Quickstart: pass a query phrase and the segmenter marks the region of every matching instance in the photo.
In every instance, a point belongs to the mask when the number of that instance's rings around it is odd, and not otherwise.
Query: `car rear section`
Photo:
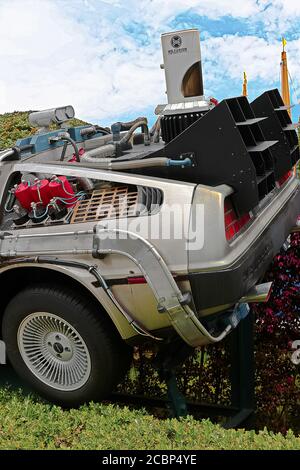
[[[193,166],[189,168],[174,167],[160,170],[153,169],[144,171],[148,174],[197,184],[191,214],[190,239],[201,232],[203,244],[188,243],[188,275],[197,314],[205,315],[226,309],[241,299],[261,279],[273,257],[280,249],[296,222],[300,209],[299,181],[295,175],[295,166],[299,159],[298,137],[296,127],[291,121],[287,106],[285,106],[278,90],[267,91],[250,103],[245,96],[227,99],[200,116],[195,114],[187,115],[162,116],[164,147],[151,154],[152,157],[163,156],[169,158],[182,159],[188,157],[193,160]],[[204,222],[199,218],[200,206],[204,211]],[[188,128],[183,128],[181,123],[190,120]]]
[[[204,244],[201,250],[193,249],[189,250],[189,279],[196,309],[199,315],[203,316],[227,309],[233,304],[241,300],[260,279],[266,271],[273,258],[277,254],[295,225],[300,207],[300,194],[299,183],[296,177],[292,174],[281,186],[275,187],[249,215],[239,218],[232,203],[232,190],[226,186],[221,186],[212,191],[200,185],[197,188],[194,199],[191,224],[196,224],[196,206],[204,203],[205,209],[204,222]]]
[[[228,305],[238,301],[256,284],[265,272],[272,259],[278,252],[294,226],[300,211],[300,200],[299,181],[296,177],[294,168],[299,158],[298,135],[288,113],[288,108],[284,104],[278,90],[271,90],[264,93],[250,104],[245,97],[234,98],[221,102],[223,115],[226,106],[228,117],[234,121],[235,143],[241,147],[238,155],[228,155],[225,139],[224,146],[218,149],[223,160],[222,165],[229,165],[231,174],[224,178],[228,184],[215,187],[214,193],[199,185],[195,193],[193,214],[198,204],[205,203],[206,210],[204,230],[205,238],[204,248],[200,251],[192,250],[189,254],[189,277],[197,312],[204,316],[217,310],[228,308]],[[240,182],[234,178],[239,172]],[[235,166],[233,158],[240,162]],[[210,113],[218,112],[218,107]],[[195,224],[195,214],[191,220]],[[220,171],[216,168],[216,174]]]

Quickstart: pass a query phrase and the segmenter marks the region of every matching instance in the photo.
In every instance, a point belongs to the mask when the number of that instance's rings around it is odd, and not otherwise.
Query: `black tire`
[[[2,328],[3,338],[6,344],[7,354],[10,361],[17,374],[24,380],[40,395],[50,401],[65,407],[75,407],[91,401],[99,401],[107,398],[114,388],[123,378],[129,367],[132,354],[130,349],[121,338],[109,318],[88,298],[68,288],[51,285],[39,284],[25,289],[20,292],[9,302],[4,313]],[[18,343],[18,338],[25,338],[24,333],[19,334],[23,325],[31,319],[33,314],[39,316],[38,312],[47,312],[55,323],[57,317],[66,322],[77,332],[88,352],[86,361],[89,365],[82,382],[76,390],[66,390],[62,384],[63,389],[55,388],[58,380],[56,375],[54,383],[46,383],[32,371],[23,358]],[[47,349],[51,346],[52,362],[57,360],[54,348],[57,343],[47,342]],[[40,344],[46,344],[46,339],[42,339]],[[69,339],[62,335],[64,341]],[[75,350],[71,345],[71,351]],[[70,351],[69,347],[64,349]]]

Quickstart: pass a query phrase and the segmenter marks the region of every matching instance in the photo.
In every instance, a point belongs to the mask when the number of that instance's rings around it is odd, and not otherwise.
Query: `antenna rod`
[[[243,85],[242,95],[247,97],[248,95],[248,91],[247,84],[248,82],[246,73],[244,70],[243,74],[244,78]]]
[[[290,98],[289,81],[288,72],[287,59],[287,55],[285,49],[285,47],[287,43],[286,39],[283,36],[282,40],[282,44],[283,48],[281,54],[281,89],[283,100],[286,106],[290,106]],[[290,118],[291,116],[291,110],[289,107],[288,111]]]

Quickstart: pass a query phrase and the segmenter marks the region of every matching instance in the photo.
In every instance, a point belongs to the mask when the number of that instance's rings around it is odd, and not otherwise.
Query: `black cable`
[[[61,140],[69,142],[72,146],[73,146],[77,162],[80,162],[80,157],[78,148],[76,142],[70,137],[64,136]],[[65,156],[64,154],[63,156]],[[63,151],[64,153],[64,150]]]
[[[64,144],[62,152],[60,159],[60,161],[63,161],[65,157],[68,145],[68,144],[67,140]]]
[[[25,145],[18,147],[21,153],[22,152],[29,150],[32,150],[34,146],[33,144],[27,144],[29,145]]]

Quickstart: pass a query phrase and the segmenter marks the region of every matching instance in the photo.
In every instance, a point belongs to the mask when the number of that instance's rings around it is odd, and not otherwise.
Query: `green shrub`
[[[0,449],[79,449],[122,450],[151,449],[155,450],[196,449],[202,450],[241,449],[300,449],[300,438],[295,436],[290,430],[285,436],[264,430],[259,432],[239,430],[225,430],[207,420],[200,422],[190,417],[180,420],[159,420],[142,410],[131,410],[110,404],[92,404],[68,411],[45,403],[30,396],[26,397],[20,392],[13,392],[5,388],[0,390]]]

